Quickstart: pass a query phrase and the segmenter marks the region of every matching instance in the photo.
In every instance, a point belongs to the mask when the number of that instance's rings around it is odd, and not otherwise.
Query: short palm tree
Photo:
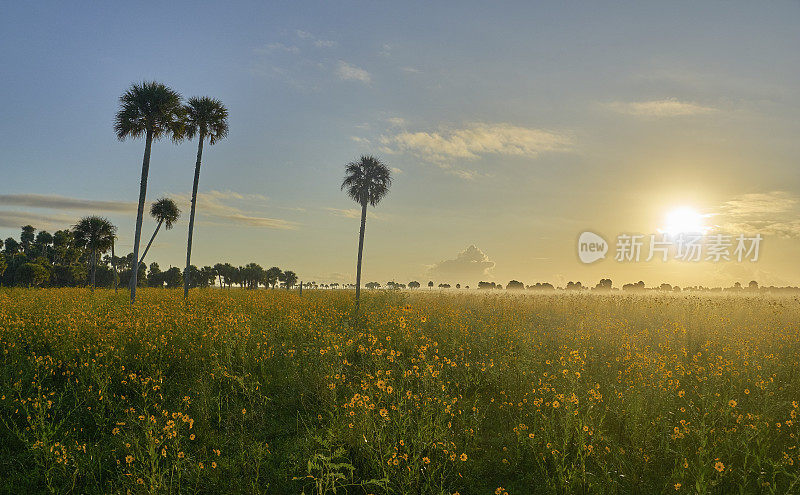
[[[355,314],[358,315],[360,296],[360,289],[362,258],[367,209],[367,205],[376,206],[389,191],[392,181],[390,169],[378,159],[372,156],[367,155],[361,156],[358,161],[350,162],[346,167],[346,174],[341,186],[353,200],[361,205],[361,222],[360,226],[357,265],[356,292],[356,301]]]
[[[190,281],[189,267],[191,263],[191,253],[197,194],[204,141],[208,139],[210,146],[226,137],[228,132],[228,111],[221,101],[207,97],[194,97],[189,99],[188,103],[185,108],[186,118],[185,136],[190,139],[198,134],[198,145],[191,202],[187,247],[186,266],[184,273],[184,298],[187,298]]]
[[[76,244],[85,248],[89,251],[90,255],[91,271],[91,289],[93,293],[95,286],[96,266],[98,256],[104,253],[112,247],[114,238],[116,234],[116,227],[105,218],[97,216],[89,216],[81,219],[73,228],[74,237]]]
[[[183,119],[184,112],[181,95],[163,84],[155,82],[144,82],[140,84],[133,84],[120,98],[120,107],[115,117],[114,128],[118,139],[146,137],[140,184],[140,190],[134,240],[133,261],[139,260],[139,248],[146,196],[152,142],[167,136],[177,143],[182,137],[184,124]],[[133,266],[132,270],[131,303],[135,302],[138,271],[138,266]]]
[[[151,205],[150,214],[158,223],[156,228],[143,253],[139,261],[141,265],[153,241],[163,224],[166,230],[170,230],[178,219],[180,215],[180,210],[175,202],[168,198],[162,198]]]

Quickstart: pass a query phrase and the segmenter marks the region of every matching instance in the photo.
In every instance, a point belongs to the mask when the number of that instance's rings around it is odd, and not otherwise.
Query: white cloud
[[[574,146],[574,139],[569,135],[547,130],[521,127],[505,123],[488,124],[484,123],[473,123],[461,129],[444,129],[432,132],[412,132],[404,131],[394,135],[381,137],[381,141],[385,146],[385,150],[391,152],[410,152],[433,161],[445,161],[453,159],[475,159],[482,155],[492,154],[535,157],[544,152],[558,152],[569,151]]]
[[[642,117],[674,117],[706,114],[716,112],[715,108],[704,106],[690,102],[683,102],[673,98],[635,102],[613,102],[606,105],[609,108],[617,112],[630,115]]]
[[[345,80],[359,81],[367,84],[371,82],[371,76],[368,71],[340,60],[337,65],[336,74],[340,79]]]
[[[453,259],[444,260],[429,267],[428,272],[429,276],[438,279],[437,281],[472,284],[478,282],[482,278],[490,276],[490,270],[495,266],[495,262],[490,260],[487,255],[474,245],[470,245]]]

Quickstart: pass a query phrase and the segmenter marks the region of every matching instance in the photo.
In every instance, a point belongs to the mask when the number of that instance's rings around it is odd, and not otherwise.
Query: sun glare
[[[704,234],[710,229],[705,223],[706,215],[701,214],[689,207],[681,207],[668,212],[665,218],[665,224],[662,228],[658,229],[660,233],[671,235],[686,234],[690,233],[695,234]]]

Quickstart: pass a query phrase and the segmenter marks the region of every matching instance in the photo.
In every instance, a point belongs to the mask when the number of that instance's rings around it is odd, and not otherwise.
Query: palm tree
[[[374,156],[364,155],[358,161],[350,162],[346,167],[346,174],[341,186],[342,191],[346,189],[348,195],[362,207],[357,262],[356,295],[356,301],[355,314],[358,315],[360,296],[361,269],[365,226],[368,204],[376,206],[388,192],[392,181],[390,169]]]
[[[174,201],[168,198],[162,198],[151,205],[150,214],[158,223],[156,228],[139,261],[141,265],[148,251],[162,224],[164,225],[166,230],[170,230],[174,225],[180,215],[180,210]]]
[[[228,125],[227,121],[228,111],[221,101],[207,97],[194,97],[189,99],[188,103],[185,108],[186,116],[186,137],[190,139],[198,134],[198,145],[193,186],[188,235],[186,265],[184,272],[184,298],[188,298],[188,290],[190,281],[189,268],[191,261],[191,253],[197,194],[203,147],[204,142],[207,137],[211,146],[228,135]]]
[[[91,270],[91,290],[94,291],[95,285],[96,265],[98,255],[106,252],[112,245],[117,229],[105,218],[97,216],[89,216],[81,219],[73,228],[75,242],[89,250],[90,254]]]
[[[163,137],[169,137],[176,142],[182,138],[184,124],[183,119],[184,110],[181,102],[182,98],[179,93],[160,83],[146,81],[140,84],[133,84],[120,98],[120,107],[115,117],[114,129],[119,140],[124,140],[129,137],[134,138],[146,137],[140,184],[140,190],[134,240],[133,263],[139,259],[139,248],[145,203],[152,142]],[[131,304],[135,302],[138,271],[138,265],[132,267]]]

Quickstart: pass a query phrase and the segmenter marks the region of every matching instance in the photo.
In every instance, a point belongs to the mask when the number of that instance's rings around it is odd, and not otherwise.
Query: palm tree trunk
[[[118,275],[116,266],[115,249],[115,240],[113,235],[112,238],[112,244],[111,248],[112,256],[112,264],[114,271],[114,286],[115,294],[117,293],[118,287]]]
[[[191,255],[192,242],[196,204],[196,200],[199,181],[201,162],[205,134],[201,129],[199,136],[198,148],[197,155],[193,186],[188,235],[187,249],[186,266],[184,272],[184,298],[187,300],[190,281],[190,274],[189,270]]]
[[[360,299],[360,288],[361,276],[362,258],[364,238],[365,226],[367,210],[367,203],[365,200],[362,204],[361,220],[359,236],[359,241],[357,263],[356,297],[356,301],[355,314],[358,315]]]
[[[95,287],[96,273],[96,251],[93,245],[92,251],[91,272],[91,292],[94,292]]]
[[[141,264],[146,256],[152,243],[158,232],[164,220],[160,220],[157,226],[142,255],[139,261],[139,264]]]
[[[132,267],[131,296],[131,304],[135,303],[136,289],[138,283],[139,253],[139,248],[145,203],[150,160],[151,148],[153,136],[152,130],[148,129],[146,136],[146,144],[143,161],[140,184],[140,191],[137,214],[137,219],[135,231],[134,242],[133,263],[136,265]]]

